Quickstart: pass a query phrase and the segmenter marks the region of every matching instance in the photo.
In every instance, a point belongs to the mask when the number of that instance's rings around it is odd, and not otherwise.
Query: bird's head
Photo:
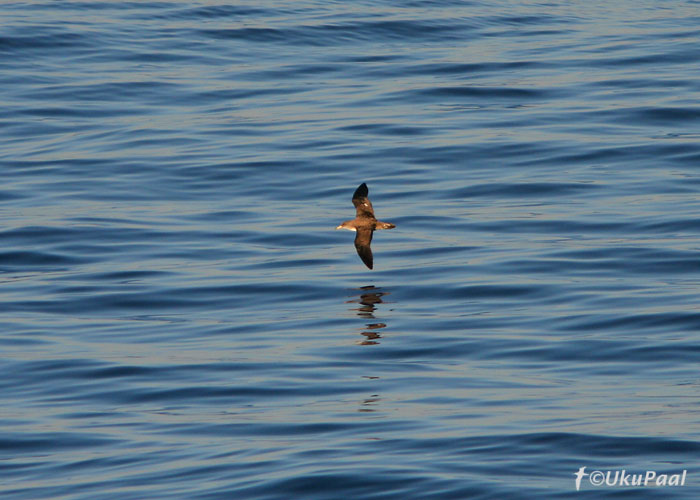
[[[353,221],[346,221],[336,227],[336,230],[340,229],[344,229],[352,231],[356,231],[356,229],[352,224]]]

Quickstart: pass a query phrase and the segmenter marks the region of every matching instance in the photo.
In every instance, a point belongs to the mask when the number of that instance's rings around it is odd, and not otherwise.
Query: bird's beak
[[[335,228],[336,230],[341,229],[342,229],[342,225],[340,225]]]

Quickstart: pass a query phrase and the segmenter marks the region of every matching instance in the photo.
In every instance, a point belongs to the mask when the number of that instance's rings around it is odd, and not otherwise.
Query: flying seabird
[[[345,229],[356,232],[354,243],[358,254],[362,260],[369,269],[373,269],[373,257],[370,245],[374,231],[382,229],[391,229],[396,227],[394,224],[378,221],[375,217],[372,205],[368,197],[368,186],[363,182],[355,191],[353,195],[352,202],[356,209],[356,215],[355,219],[347,221],[336,227],[336,229]]]

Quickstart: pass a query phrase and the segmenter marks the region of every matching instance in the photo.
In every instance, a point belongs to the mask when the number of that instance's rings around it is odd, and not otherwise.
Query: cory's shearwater
[[[370,245],[374,231],[382,229],[391,229],[396,227],[394,224],[378,221],[375,217],[372,205],[368,197],[368,186],[363,182],[355,191],[353,195],[352,202],[356,209],[356,215],[355,219],[344,222],[335,229],[345,229],[356,232],[354,243],[358,254],[362,260],[369,269],[373,269],[373,257]]]

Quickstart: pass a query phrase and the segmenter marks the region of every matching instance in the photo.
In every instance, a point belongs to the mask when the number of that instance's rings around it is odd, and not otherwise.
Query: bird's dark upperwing
[[[369,228],[357,228],[356,235],[354,242],[358,255],[369,269],[373,269],[373,257],[370,245],[372,240],[373,230]]]
[[[374,218],[374,213],[372,205],[368,197],[368,186],[363,182],[356,190],[353,195],[352,202],[356,209],[356,217],[370,217]]]

